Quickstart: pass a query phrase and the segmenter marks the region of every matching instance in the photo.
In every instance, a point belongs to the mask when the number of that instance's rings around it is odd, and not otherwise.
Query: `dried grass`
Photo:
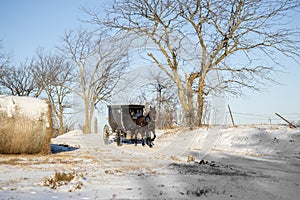
[[[49,103],[48,112],[44,114],[48,116],[43,118],[43,116],[36,120],[31,119],[28,117],[21,115],[17,110],[11,117],[4,112],[0,112],[0,153],[7,154],[33,154],[38,153],[47,154],[51,153],[50,144],[51,137],[52,131],[52,123],[51,108]]]
[[[53,176],[46,177],[44,181],[44,186],[48,186],[52,189],[56,189],[61,186],[66,185],[67,185],[76,178],[80,180],[84,176],[81,174],[79,174],[75,172],[71,172],[67,173],[63,172],[55,172],[55,175]],[[71,192],[75,190],[80,189],[82,188],[83,184],[81,181],[77,181],[77,184],[76,182],[74,186],[69,189],[69,192]]]

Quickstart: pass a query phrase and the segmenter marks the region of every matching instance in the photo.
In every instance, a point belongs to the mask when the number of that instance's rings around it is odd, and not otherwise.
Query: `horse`
[[[146,128],[147,133],[146,134],[148,135],[151,143],[156,139],[155,126],[156,115],[156,111],[154,107],[153,109],[150,105],[150,109],[148,113],[150,117],[150,121],[148,123],[147,130]],[[153,138],[151,138],[151,133],[153,134]]]
[[[142,138],[142,144],[144,147],[145,143],[144,137],[146,137],[146,144],[151,148],[153,145],[153,143],[152,143],[155,139],[156,138],[155,129],[155,119],[156,113],[155,108],[150,107],[150,109],[148,113],[144,116],[141,116],[137,117],[136,122],[137,127],[136,128],[134,132],[135,136],[134,142],[136,146],[137,144],[137,137],[138,133],[140,133]],[[154,136],[152,139],[151,136],[151,132],[152,132]]]

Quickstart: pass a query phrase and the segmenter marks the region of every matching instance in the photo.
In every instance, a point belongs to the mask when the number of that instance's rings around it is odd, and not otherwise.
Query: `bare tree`
[[[42,48],[38,48],[32,60],[32,72],[35,77],[36,87],[36,95],[37,97],[41,95],[46,89],[49,86],[55,84],[56,79],[59,74],[63,69],[62,70],[63,66],[62,67],[63,59],[56,55],[51,55],[51,53],[45,53],[45,50]]]
[[[176,98],[176,91],[174,90],[175,86],[174,82],[173,82],[160,73],[153,73],[151,78],[153,82],[151,84],[152,90],[153,88],[156,93],[156,99],[155,99],[157,107],[157,121],[156,123],[157,127],[166,128],[172,128],[173,125],[176,120],[175,121],[177,111],[178,98]]]
[[[30,61],[28,60],[22,62],[18,65],[14,66],[10,66],[6,64],[2,71],[3,71],[3,76],[0,81],[0,85],[3,87],[5,92],[12,95],[24,96],[28,96],[39,97],[45,90],[47,86],[53,84],[55,78],[58,74],[61,66],[57,65],[52,65],[51,60],[47,58],[42,54],[43,50],[39,49],[36,57],[33,57]]]
[[[99,102],[108,100],[121,77],[127,64],[126,59],[128,45],[125,38],[122,40],[118,40],[121,38],[113,38],[106,35],[104,33],[96,36],[92,33],[82,29],[66,32],[63,38],[64,44],[60,49],[70,58],[78,68],[78,73],[79,89],[76,93],[83,99],[85,110],[85,124],[84,133],[91,133],[91,125],[95,107]]]
[[[48,99],[52,106],[53,112],[56,120],[58,124],[58,134],[60,135],[64,133],[64,117],[67,113],[66,114],[68,108],[71,108],[70,96],[73,91],[74,82],[76,78],[73,65],[69,62],[67,62],[64,56],[56,54],[53,55],[49,53],[45,54],[43,49],[38,49],[37,53],[35,57],[34,72],[35,77],[38,84],[44,91],[47,95]]]
[[[144,79],[147,84],[143,84],[139,89],[133,91],[134,95],[130,99],[130,103],[137,103],[155,106],[157,114],[156,115],[156,127],[161,128],[171,128],[175,121],[177,111],[178,99],[176,95],[175,84],[169,79],[165,75],[158,72],[150,72],[149,77]]]
[[[228,1],[218,0],[212,1],[205,0],[115,0],[109,10],[106,20],[101,19],[97,13],[88,12],[92,17],[91,21],[99,25],[134,33],[143,38],[152,46],[148,51],[148,56],[155,63],[175,82],[178,90],[178,96],[185,113],[188,126],[193,126],[194,121],[198,125],[202,126],[202,117],[205,97],[215,90],[220,90],[239,95],[244,87],[256,90],[267,80],[272,80],[271,74],[274,70],[274,66],[266,66],[253,61],[255,53],[276,62],[275,52],[291,57],[295,59],[299,57],[299,39],[298,41],[299,31],[286,26],[288,12],[299,8],[300,1],[296,0],[232,0]],[[211,73],[216,73],[219,77],[209,85],[207,79]],[[232,60],[237,57],[243,57],[244,61],[236,59],[234,64]],[[197,103],[193,103],[195,94]],[[196,105],[197,114],[193,113]],[[157,50],[152,50],[155,45]]]
[[[6,67],[2,77],[0,80],[0,84],[4,90],[4,92],[11,95],[24,96],[33,96],[37,97],[39,93],[37,87],[37,83],[35,79],[35,77],[32,72],[32,66],[26,62],[25,62],[18,65],[20,66],[14,67]]]
[[[3,48],[2,44],[2,40],[0,40],[0,80],[8,71],[9,64],[10,62],[11,56],[1,49]],[[1,88],[1,84],[0,86]]]
[[[0,85],[3,89],[3,92],[8,94],[20,96],[29,96],[38,97],[44,94],[46,94],[50,103],[51,103],[54,113],[59,125],[58,126],[59,134],[62,134],[64,125],[63,121],[63,117],[65,113],[65,109],[70,106],[67,100],[68,95],[72,92],[72,82],[75,77],[74,75],[72,66],[61,56],[57,55],[45,54],[43,49],[39,48],[36,54],[30,62],[26,61],[15,67],[5,65],[5,67],[1,68],[1,72],[2,76],[0,80]]]

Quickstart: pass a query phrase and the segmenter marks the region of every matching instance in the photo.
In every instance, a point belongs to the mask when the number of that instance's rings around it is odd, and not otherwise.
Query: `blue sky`
[[[23,61],[27,58],[30,59],[38,47],[42,47],[48,50],[53,50],[61,41],[61,37],[65,30],[76,28],[80,25],[78,18],[83,18],[87,16],[79,9],[84,6],[95,8],[105,1],[105,0],[27,0],[0,0],[0,39],[2,39],[2,45],[5,51],[12,51],[14,56],[13,59],[16,62]],[[236,99],[232,98],[228,98],[225,106],[230,105],[232,110],[236,113],[235,116],[237,123],[244,123],[248,122],[259,123],[267,123],[269,118],[272,118],[273,122],[282,122],[273,114],[277,112],[291,120],[300,121],[300,65],[289,59],[282,58],[281,62],[287,69],[285,73],[278,74],[276,78],[283,85],[269,85],[263,93],[249,93],[243,98]],[[300,27],[299,17],[294,18],[292,25]],[[254,114],[252,115],[243,115],[245,114]]]
[[[0,28],[1,26],[0,37],[2,39],[3,47],[8,51],[13,51],[14,60],[22,60],[32,57],[33,53],[39,46],[48,49],[52,49],[61,42],[60,38],[66,30],[79,27],[78,17],[82,17],[83,13],[80,9],[82,7],[91,5],[91,1],[75,0],[7,0],[1,0],[0,5]],[[97,1],[93,1],[95,5]]]

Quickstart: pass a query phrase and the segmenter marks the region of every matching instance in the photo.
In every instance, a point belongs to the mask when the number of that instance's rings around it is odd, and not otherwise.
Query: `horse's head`
[[[156,112],[155,108],[153,106],[153,109],[150,105],[150,108],[148,112],[145,116],[145,120],[148,124],[149,123],[155,122]]]
[[[145,116],[145,118],[144,119],[147,124],[151,122],[152,120],[152,119],[149,113]]]
[[[151,119],[154,120],[155,120],[156,116],[156,112],[155,107],[151,107],[150,105],[150,109],[148,113],[149,114]]]

